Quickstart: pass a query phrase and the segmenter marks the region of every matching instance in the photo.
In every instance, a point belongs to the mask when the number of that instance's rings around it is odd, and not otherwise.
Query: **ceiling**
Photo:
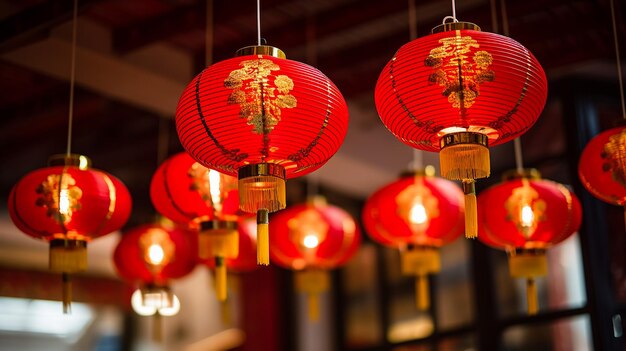
[[[178,98],[186,84],[204,67],[207,60],[207,12],[213,22],[212,51],[213,61],[229,58],[239,48],[256,42],[256,1],[215,1],[209,6],[205,0],[79,0],[79,9],[75,109],[72,151],[90,156],[96,168],[104,169],[122,179],[132,192],[135,206],[131,224],[146,220],[152,212],[148,194],[149,181],[159,159],[182,149],[175,134],[173,117]],[[412,150],[396,140],[378,120],[373,101],[373,88],[382,68],[400,46],[409,40],[408,0],[261,0],[261,34],[268,44],[283,49],[288,58],[313,64],[333,80],[349,102],[350,128],[344,145],[327,165],[312,175],[324,186],[357,198],[364,198],[407,166],[412,157]],[[4,203],[11,187],[23,174],[46,164],[48,155],[65,152],[69,95],[72,1],[44,0],[2,1],[0,5],[0,117],[0,145],[1,153],[0,193]],[[507,0],[511,36],[529,48],[543,65],[551,81],[566,76],[593,76],[597,79],[615,80],[615,58],[608,0]],[[451,12],[449,0],[416,0],[417,34],[422,37]],[[490,0],[458,0],[456,17],[479,24],[485,32],[502,29],[502,20],[494,28]],[[527,140],[542,138],[558,126],[559,120],[545,121],[531,131],[525,139],[525,153],[532,156],[543,151]],[[510,146],[502,146],[491,155],[494,168],[499,169],[513,165]],[[617,0],[620,37],[626,37],[624,2]],[[424,159],[429,163],[437,163],[436,154],[427,154]],[[501,1],[493,1],[497,11],[501,10]]]

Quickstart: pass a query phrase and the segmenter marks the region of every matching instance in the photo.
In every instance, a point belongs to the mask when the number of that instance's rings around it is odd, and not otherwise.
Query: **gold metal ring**
[[[82,249],[87,247],[87,243],[85,240],[71,239],[53,239],[48,243],[50,244],[50,248],[59,248],[78,249]]]
[[[481,31],[481,28],[477,25],[473,23],[467,22],[449,22],[436,26],[431,31],[432,34],[449,31],[460,30],[470,30]]]
[[[488,136],[484,134],[480,133],[472,132],[457,132],[444,135],[440,140],[440,146],[442,149],[449,146],[463,144],[477,144],[488,148]]]
[[[56,154],[49,157],[48,162],[48,166],[74,166],[78,167],[82,170],[88,169],[91,165],[91,160],[87,156],[76,154],[69,154],[71,155],[63,154]]]
[[[218,230],[222,229],[229,230],[237,230],[238,228],[238,224],[236,221],[216,220],[211,220],[207,221],[204,221],[200,223],[200,229],[201,231],[210,230]]]
[[[246,165],[240,168],[238,172],[238,179],[242,179],[259,176],[272,176],[277,177],[281,179],[285,179],[286,175],[284,167],[280,165],[272,163],[261,163],[255,164]]]
[[[234,56],[260,55],[264,55],[279,58],[285,59],[286,57],[284,52],[278,48],[271,46],[263,45],[258,46],[250,46],[239,49]]]

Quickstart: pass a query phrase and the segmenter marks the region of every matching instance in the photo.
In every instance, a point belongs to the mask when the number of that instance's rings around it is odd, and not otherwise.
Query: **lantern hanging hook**
[[[460,22],[457,20],[456,13],[456,7],[455,0],[451,0],[452,12],[452,16],[447,16],[443,18],[442,24],[445,24],[447,20],[452,20],[452,22]]]
[[[622,118],[626,119],[626,107],[624,95],[624,90],[622,77],[621,62],[619,49],[618,34],[615,11],[615,7],[614,0],[609,0],[610,5],[613,33],[614,43],[616,55],[616,64],[618,76],[622,114]]]
[[[78,0],[74,0],[73,11],[72,35],[71,58],[70,86],[69,110],[68,123],[67,148],[66,151],[66,155],[69,157],[71,153],[72,133],[73,118],[74,102],[75,70],[76,62],[77,20]]]

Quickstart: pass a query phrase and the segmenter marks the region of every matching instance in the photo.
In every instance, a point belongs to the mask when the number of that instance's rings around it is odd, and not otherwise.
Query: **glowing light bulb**
[[[428,216],[425,208],[421,202],[416,202],[412,207],[409,214],[409,221],[415,224],[421,224],[425,223],[428,219]]]
[[[524,205],[521,210],[521,226],[527,228],[532,227],[534,220],[534,213],[532,209],[529,205]]]
[[[160,245],[156,244],[153,244],[148,247],[148,257],[147,257],[150,264],[157,265],[161,264],[164,260],[165,256],[165,253],[163,249]]]
[[[150,316],[155,314],[157,310],[156,307],[144,304],[142,293],[140,289],[136,289],[132,295],[131,300],[131,304],[133,309],[138,315],[145,316]]]
[[[177,314],[180,310],[180,303],[179,298],[175,295],[173,293],[172,300],[172,305],[170,306],[163,307],[158,310],[160,315],[165,316],[172,316]]]
[[[68,189],[61,189],[59,196],[59,212],[64,215],[68,215],[70,208],[70,204],[69,193]]]
[[[220,173],[217,171],[213,170],[209,170],[208,172],[209,178],[209,182],[210,192],[213,204],[220,204],[221,188],[220,190],[221,182]]]
[[[315,248],[319,246],[319,239],[316,234],[312,234],[312,233],[304,236],[303,243],[303,245],[307,248],[311,249]]]

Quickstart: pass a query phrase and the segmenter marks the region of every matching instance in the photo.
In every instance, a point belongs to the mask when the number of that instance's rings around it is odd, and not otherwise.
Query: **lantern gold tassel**
[[[446,178],[453,180],[477,179],[488,177],[490,173],[490,162],[488,146],[488,137],[482,133],[462,132],[443,135],[440,144],[441,149],[440,154],[440,163],[441,175]]]
[[[231,318],[230,308],[229,304],[227,300],[220,302],[220,311],[222,326],[226,327],[227,326],[231,326],[232,323]]]
[[[245,212],[254,213],[261,209],[265,209],[272,213],[286,207],[285,171],[283,167],[276,164],[263,163],[248,165],[243,167],[239,170],[238,175],[239,180],[238,186],[240,201],[240,209]]]
[[[257,213],[257,264],[262,265],[269,265],[269,233],[268,229],[269,225],[268,210],[266,209],[260,209]]]
[[[464,193],[465,205],[465,236],[468,238],[475,238],[478,236],[477,231],[477,204],[475,188],[475,184],[473,180],[463,180],[462,184]]]
[[[63,282],[62,293],[63,313],[66,314],[71,314],[72,287],[70,277],[71,276],[67,273],[62,273],[62,284]]]
[[[319,300],[319,295],[315,293],[309,293],[308,295],[307,293],[308,315],[309,321],[314,322],[320,321],[319,320],[320,311]]]
[[[224,257],[219,257],[215,257],[215,287],[217,299],[222,302],[226,301],[227,297],[227,271]]]
[[[537,314],[538,310],[538,303],[537,290],[536,283],[534,278],[528,278],[527,281],[527,301],[528,313],[529,315],[533,315]]]
[[[416,296],[417,306],[418,310],[423,311],[427,311],[430,307],[430,300],[429,287],[428,276],[424,274],[419,274],[416,279]]]
[[[317,269],[310,270],[306,270],[297,272],[294,279],[295,287],[297,292],[306,294],[308,309],[308,319],[312,322],[318,322],[320,315],[320,294],[327,292],[330,288],[330,278],[328,272]]]

